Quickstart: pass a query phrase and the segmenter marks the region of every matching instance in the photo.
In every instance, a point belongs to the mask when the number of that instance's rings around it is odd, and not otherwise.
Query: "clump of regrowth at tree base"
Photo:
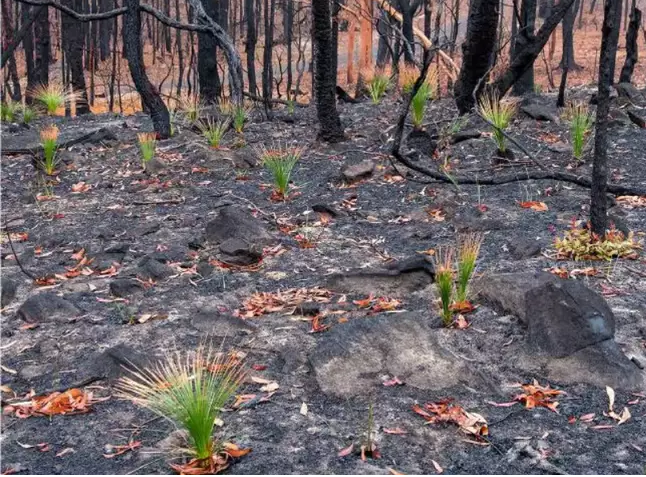
[[[435,268],[435,281],[440,295],[442,311],[441,311],[443,324],[448,327],[452,324],[453,317],[453,313],[451,308],[453,296],[453,272],[453,261],[454,251],[453,247],[439,247],[433,257]]]
[[[616,258],[623,258],[634,259],[638,257],[639,250],[643,248],[642,243],[634,238],[634,234],[630,232],[628,237],[614,227],[607,231],[604,238],[592,232],[589,223],[584,227],[579,227],[580,223],[573,221],[569,230],[564,233],[564,238],[556,238],[554,244],[557,254],[557,258],[573,260],[605,260],[609,261]]]
[[[244,126],[246,122],[251,109],[244,105],[240,104],[234,106],[232,112],[232,121],[234,129],[239,134],[243,132]]]
[[[32,93],[33,98],[43,106],[48,115],[55,115],[58,110],[65,107],[65,102],[74,102],[79,96],[75,93],[67,91],[63,85],[52,83],[51,84],[38,86]]]
[[[269,149],[263,147],[259,150],[258,154],[264,167],[271,172],[273,178],[275,193],[277,197],[284,200],[288,197],[289,187],[292,172],[296,164],[299,160],[303,151],[301,148],[291,148],[279,146]]]
[[[483,117],[492,124],[493,130],[493,139],[500,153],[506,153],[506,139],[503,132],[509,126],[510,122],[516,111],[517,107],[517,102],[509,99],[501,99],[496,92],[491,92],[483,95],[480,101],[479,110]]]
[[[368,83],[368,90],[371,98],[374,104],[378,104],[381,100],[385,94],[390,84],[390,78],[387,74],[382,71],[376,71],[373,76]]]
[[[10,99],[6,99],[8,100],[0,105],[0,119],[4,122],[15,122],[16,116],[20,109],[20,103],[14,101]]]
[[[55,173],[57,162],[56,158],[57,144],[59,130],[54,124],[41,130],[40,133],[41,144],[44,156],[42,163],[42,168],[46,175],[52,175]]]
[[[227,446],[215,441],[213,436],[214,424],[227,402],[235,395],[245,376],[243,364],[236,354],[216,352],[212,347],[201,346],[193,353],[176,352],[167,354],[160,362],[146,369],[132,368],[129,376],[120,379],[117,386],[120,397],[131,400],[170,421],[187,432],[189,440],[189,452],[194,458],[189,464],[198,474],[205,470],[218,471],[223,469],[222,453],[227,453]]]
[[[199,129],[208,142],[211,147],[215,148],[219,148],[222,140],[231,123],[228,119],[224,119],[217,121],[212,118],[208,118],[207,120],[198,124]]]
[[[484,237],[481,233],[471,233],[460,237],[458,241],[457,283],[456,298],[457,304],[463,304],[467,302],[468,294],[468,287],[476,267],[476,263]]]
[[[145,168],[147,163],[149,163],[153,158],[155,154],[156,146],[156,133],[139,133],[137,134],[142,160],[143,167]]]
[[[591,129],[593,121],[591,113],[590,113],[586,104],[582,102],[573,102],[566,108],[565,116],[570,125],[570,133],[574,159],[575,158],[579,162],[582,158],[586,139]]]

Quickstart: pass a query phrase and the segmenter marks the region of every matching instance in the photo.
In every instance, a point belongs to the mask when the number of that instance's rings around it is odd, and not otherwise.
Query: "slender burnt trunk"
[[[319,137],[325,141],[335,142],[345,138],[336,106],[336,71],[331,69],[333,65],[332,56],[332,24],[330,0],[312,0],[312,24],[314,48],[316,104],[318,118],[320,125]]]
[[[595,148],[592,177],[590,216],[592,231],[603,238],[608,228],[607,205],[607,199],[606,195],[608,174],[607,152],[608,116],[610,105],[610,88],[612,84],[613,74],[611,59],[616,56],[618,41],[618,34],[620,18],[620,11],[616,3],[621,4],[621,0],[604,0],[604,18],[602,30],[602,41],[599,62],[598,85],[598,102],[596,115],[595,138]]]
[[[377,54],[376,64],[379,69],[385,67],[389,59],[391,46],[390,45],[392,33],[392,27],[385,11],[381,11],[379,18],[377,21],[376,29],[379,36]],[[350,26],[354,28],[354,22],[350,22]]]
[[[293,71],[293,33],[294,11],[294,0],[286,0],[285,31],[287,50],[287,82],[286,87],[288,100],[292,99]]]
[[[264,0],[264,7],[265,13],[264,22],[265,36],[263,56],[262,87],[262,95],[265,102],[265,110],[268,115],[271,107],[273,72],[273,34],[274,26],[275,0]]]
[[[609,59],[610,76],[611,85],[613,85],[615,80],[616,60],[616,51],[618,43],[620,32],[620,27],[622,12],[622,0],[617,1],[613,3],[615,10],[614,15],[616,26],[611,32],[612,36],[611,40],[611,44],[614,45],[615,53]],[[604,3],[604,16],[605,14],[605,1]]]
[[[20,81],[18,76],[15,58],[12,51],[6,60],[7,64],[9,78],[11,79],[12,85],[11,98],[15,101],[19,101],[22,95]],[[3,30],[4,28],[2,43],[3,50],[5,50],[11,42],[13,35],[13,30],[10,11],[10,5],[8,2],[4,1],[1,6],[2,12],[2,16]]]
[[[79,97],[76,103],[76,115],[86,114],[90,112],[86,90],[85,77],[83,67],[83,55],[85,44],[81,22],[62,12],[63,49],[67,63],[71,76],[71,82],[73,90]],[[82,11],[82,0],[66,0],[65,5],[76,11]]]
[[[21,4],[21,13],[23,25],[32,22],[31,26],[27,28],[23,41],[23,48],[25,59],[27,78],[26,99],[27,103],[31,103],[34,89],[38,84],[34,59],[34,38],[33,33],[34,29],[33,25],[43,13],[46,7],[39,7],[34,17],[30,17],[30,7],[25,4]]]
[[[526,47],[534,39],[534,33],[536,14],[536,0],[523,0],[521,5],[520,18],[520,23],[513,47],[514,54]],[[514,86],[513,93],[517,95],[521,95],[533,92],[534,88],[534,71],[532,65],[519,79]]]
[[[156,132],[160,138],[164,139],[170,137],[170,119],[168,111],[158,92],[151,83],[145,71],[143,52],[141,41],[141,21],[139,7],[139,0],[124,0],[124,5],[129,8],[123,17],[123,26],[122,26],[124,46],[130,72],[136,88],[141,97],[143,105],[150,115]]]
[[[483,77],[488,73],[494,53],[496,42],[499,11],[499,0],[472,0],[469,9],[466,40],[463,44],[463,63],[455,87],[456,104],[461,115],[470,111],[474,106],[474,96],[478,95],[479,91],[474,95],[476,88],[484,83]]]
[[[49,8],[44,8],[35,23],[35,37],[37,41],[36,48],[35,65],[36,77],[39,85],[48,85],[49,81],[50,46],[50,35],[49,12]]]
[[[180,97],[183,84],[183,77],[185,68],[183,47],[182,40],[182,33],[180,29],[176,29],[175,33],[176,37],[175,41],[178,54],[178,81],[176,91],[176,95]],[[181,18],[179,0],[175,0],[175,10],[176,14],[175,19],[179,22]]]
[[[246,20],[246,40],[245,45],[247,58],[248,82],[248,86],[250,93],[257,95],[258,90],[257,86],[255,66],[255,54],[257,39],[257,30],[256,25],[254,0],[244,0],[244,5]]]
[[[623,82],[630,83],[631,81],[634,68],[638,61],[638,40],[639,28],[641,24],[642,14],[641,10],[633,6],[626,35],[626,58],[620,74],[619,81],[621,83]]]
[[[221,83],[217,67],[217,42],[215,38],[208,33],[198,33],[198,50],[197,55],[200,95],[203,100],[208,103],[214,103],[221,94]],[[218,5],[216,0],[201,0],[203,6],[206,14],[210,16],[216,22],[218,22]]]
[[[574,42],[573,38],[574,34],[574,27],[578,4],[580,0],[576,0],[567,11],[562,22],[562,57],[559,65],[560,69],[566,67],[570,70],[576,70],[582,68],[575,63],[574,48]]]

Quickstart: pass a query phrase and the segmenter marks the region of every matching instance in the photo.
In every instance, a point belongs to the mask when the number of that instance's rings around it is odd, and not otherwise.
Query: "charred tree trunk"
[[[621,83],[623,82],[630,83],[631,81],[634,68],[638,61],[638,40],[639,28],[641,24],[642,14],[641,10],[633,6],[626,35],[626,58],[620,74],[619,81]]]
[[[124,5],[128,7],[123,20],[123,39],[130,72],[136,88],[141,97],[143,105],[150,115],[156,132],[161,139],[170,138],[170,119],[168,109],[146,74],[144,63],[143,51],[141,43],[141,21],[139,7],[139,0],[124,0]]]
[[[17,71],[17,67],[12,49],[7,58],[8,75],[11,80],[12,84],[11,99],[19,102],[22,96],[20,82]],[[13,36],[13,30],[10,11],[9,12],[10,6],[8,2],[4,1],[1,6],[2,12],[2,21],[4,30],[3,35],[3,51],[7,48],[10,43]],[[3,56],[3,66],[5,61]]]
[[[484,84],[482,78],[488,74],[494,53],[496,41],[499,11],[499,0],[472,0],[470,4],[466,39],[462,46],[463,52],[463,63],[455,87],[456,104],[461,115],[470,111],[474,106],[474,96],[478,95],[479,91],[474,92],[478,86]]]
[[[550,37],[554,30],[561,21],[567,10],[574,2],[574,0],[562,0],[552,11],[550,15],[543,23],[531,42],[520,51],[515,51],[515,56],[508,68],[504,72],[490,87],[496,90],[503,96],[525,72],[531,67]]]
[[[285,32],[287,48],[287,82],[286,87],[288,100],[292,99],[292,93],[291,93],[293,82],[293,36],[294,8],[294,0],[286,0],[285,17]]]
[[[257,95],[258,90],[257,86],[255,66],[255,54],[257,39],[257,33],[254,0],[244,0],[244,5],[246,20],[247,35],[245,44],[247,59],[248,83],[249,90],[252,94]]]
[[[312,0],[312,23],[314,46],[316,105],[318,118],[320,125],[319,137],[325,141],[336,142],[344,139],[344,134],[336,106],[336,71],[332,69],[332,24],[330,0]]]
[[[185,68],[183,47],[182,40],[182,33],[180,29],[176,29],[176,37],[175,41],[178,54],[178,81],[176,89],[176,95],[179,97],[181,94],[183,83],[183,77]],[[179,22],[181,18],[179,0],[175,0],[175,19]]]
[[[86,89],[85,78],[83,67],[83,55],[85,44],[82,26],[81,22],[62,12],[63,45],[62,46],[71,76],[71,82],[74,92],[79,95],[76,105],[76,115],[86,114],[90,112],[89,107]],[[82,0],[67,0],[66,5],[76,11],[82,11]]]
[[[604,0],[604,18],[602,30],[602,41],[599,62],[598,93],[598,102],[596,115],[595,138],[595,150],[592,175],[590,218],[592,231],[603,238],[608,228],[607,201],[606,195],[608,174],[607,151],[608,116],[610,104],[610,89],[612,82],[614,69],[611,60],[616,56],[618,41],[618,36],[620,17],[620,9],[617,4],[621,5],[621,0]]]
[[[581,68],[575,61],[574,50],[574,43],[573,39],[575,22],[578,4],[580,0],[576,0],[567,11],[562,22],[562,57],[559,66],[561,69],[566,67],[570,70],[577,70]]]
[[[376,28],[379,36],[377,54],[376,64],[378,68],[384,68],[386,65],[390,57],[390,50],[391,48],[390,44],[392,35],[392,28],[387,14],[382,10],[378,19]],[[354,22],[350,21],[350,28],[354,28]]]
[[[50,35],[49,12],[49,8],[45,8],[39,17],[35,24],[35,37],[37,40],[35,61],[36,75],[38,79],[38,83],[44,85],[48,85],[49,81],[50,46]]]
[[[522,51],[525,47],[533,41],[536,15],[536,0],[523,0],[521,5],[520,18],[520,22],[513,47],[514,54],[512,58],[515,56],[516,52]],[[514,85],[513,92],[516,95],[522,95],[533,92],[534,88],[534,71],[532,64]]]
[[[264,0],[265,18],[264,17],[265,35],[263,58],[262,85],[263,98],[265,105],[265,110],[268,115],[271,107],[271,101],[273,86],[273,67],[272,63],[273,57],[273,34],[274,26],[275,0]]]
[[[615,80],[616,60],[616,53],[620,32],[620,27],[622,12],[622,0],[618,0],[613,3],[615,9],[614,16],[616,27],[612,31],[611,45],[614,45],[615,54],[612,55],[609,59],[610,74],[611,76],[610,81],[612,86]],[[604,1],[604,19],[605,17],[605,10],[606,6]]]
[[[198,33],[198,68],[200,95],[203,100],[207,103],[215,103],[221,94],[222,87],[217,66],[217,40],[210,34],[206,32]],[[218,22],[218,6],[216,0],[201,0],[203,6],[206,14],[210,16],[215,22]]]
[[[38,7],[34,13],[33,11],[34,17],[30,17],[30,7],[22,3],[21,9],[22,21],[24,25],[32,23],[32,25],[27,27],[23,41],[23,47],[25,58],[27,77],[26,102],[31,104],[34,90],[38,84],[34,59],[34,44],[33,25],[47,9],[44,7]]]

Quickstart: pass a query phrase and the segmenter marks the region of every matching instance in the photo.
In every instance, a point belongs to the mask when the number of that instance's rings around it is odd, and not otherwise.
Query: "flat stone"
[[[145,289],[141,283],[138,280],[130,278],[116,278],[110,282],[109,288],[112,295],[123,298],[133,295],[138,294],[144,293]]]
[[[51,292],[42,292],[28,298],[20,307],[16,313],[16,316],[29,323],[60,322],[68,322],[81,315],[81,310],[69,301]]]
[[[531,103],[521,107],[521,111],[529,116],[534,119],[542,121],[551,121],[557,123],[559,123],[558,115],[557,114],[556,109],[551,106],[543,105],[535,103]]]
[[[9,305],[14,299],[16,295],[17,290],[17,286],[16,282],[6,276],[2,276],[0,284],[1,289],[0,292],[1,297],[0,302],[1,307],[3,308]]]
[[[346,181],[351,182],[368,177],[373,173],[375,167],[375,163],[369,159],[365,159],[359,163],[351,165],[345,165],[341,171],[342,176]]]
[[[472,129],[470,130],[466,130],[460,131],[452,135],[449,140],[451,144],[456,144],[467,140],[481,138],[482,132],[478,130]]]
[[[508,244],[508,248],[511,255],[515,260],[521,260],[531,258],[540,255],[543,245],[543,243],[539,240],[527,237],[518,237],[511,240]]]
[[[144,257],[140,263],[139,267],[137,268],[136,275],[141,278],[146,280],[150,279],[157,280],[162,280],[176,274],[176,271],[171,267],[148,257]]]
[[[225,206],[219,210],[218,216],[207,224],[206,229],[206,239],[211,242],[220,244],[230,239],[237,239],[253,245],[260,246],[268,245],[277,241],[266,229],[262,221],[252,216],[248,211],[236,206]]]
[[[545,283],[541,286],[531,288],[525,295],[525,316],[528,324],[530,344],[541,352],[554,357],[565,357],[587,347],[614,338],[615,320],[611,309],[601,296],[577,280],[560,280]]]
[[[380,376],[385,375],[396,376],[407,385],[420,389],[438,391],[464,383],[474,387],[486,386],[481,377],[470,369],[467,364],[442,347],[439,335],[440,330],[433,330],[429,325],[428,317],[419,314],[405,313],[352,320],[347,323],[336,325],[323,336],[309,358],[321,391],[326,394],[341,397],[368,395],[373,392],[375,387],[382,386]]]
[[[23,379],[30,381],[41,376],[46,375],[51,375],[54,371],[54,366],[50,363],[42,364],[28,365],[21,368],[19,372],[19,376]]]
[[[432,264],[423,257],[419,256],[389,264],[385,268],[368,270],[364,269],[331,275],[326,278],[326,288],[342,293],[354,293],[367,295],[372,294],[393,297],[405,297],[411,293],[424,289],[434,282],[434,273]]]
[[[110,379],[115,379],[121,376],[128,374],[130,370],[142,369],[153,361],[146,355],[125,344],[121,343],[95,355],[90,359],[84,374],[90,377]]]
[[[606,340],[580,350],[564,358],[550,360],[547,365],[548,379],[566,384],[576,384],[585,383],[601,387],[609,386],[616,390],[631,391],[637,391],[646,389],[646,374],[625,356],[614,340]]]
[[[632,84],[624,82],[625,83],[619,83],[615,85],[615,88],[619,97],[624,97],[629,99],[632,101],[642,98],[642,92]]]
[[[237,265],[248,265],[259,262],[262,257],[262,250],[255,247],[240,239],[233,238],[225,241],[220,244],[219,248],[222,255],[221,260],[227,263]]]
[[[257,330],[256,326],[247,321],[216,310],[202,310],[193,316],[190,324],[195,328],[211,336],[224,337],[231,337],[253,333]]]

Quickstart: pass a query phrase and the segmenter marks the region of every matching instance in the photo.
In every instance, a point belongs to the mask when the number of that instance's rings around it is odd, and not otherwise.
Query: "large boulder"
[[[254,217],[247,211],[237,206],[227,206],[220,209],[218,216],[207,224],[206,229],[206,239],[211,242],[221,244],[230,239],[237,239],[251,245],[261,246],[268,245],[277,241],[266,229],[261,220]]]
[[[527,321],[530,343],[537,349],[553,357],[565,357],[594,344],[613,339],[615,331],[615,320],[612,311],[603,298],[595,292],[576,280],[547,282],[540,286],[531,288],[525,295],[525,316]]]
[[[342,397],[348,397],[370,393],[375,386],[381,386],[383,376],[396,376],[407,385],[421,389],[438,391],[463,383],[473,386],[487,386],[482,377],[470,369],[467,364],[442,346],[440,335],[443,330],[431,328],[426,317],[421,314],[387,314],[376,317],[352,320],[347,323],[335,326],[323,336],[309,358],[320,388],[326,394]]]
[[[29,323],[60,322],[69,322],[81,315],[81,310],[68,300],[51,292],[42,292],[27,299],[16,312],[16,316]]]
[[[364,269],[331,275],[327,277],[325,287],[340,293],[353,293],[366,295],[370,294],[393,297],[404,297],[413,292],[424,289],[434,282],[434,271],[432,263],[420,255],[408,259],[391,263],[382,268],[365,270]]]

